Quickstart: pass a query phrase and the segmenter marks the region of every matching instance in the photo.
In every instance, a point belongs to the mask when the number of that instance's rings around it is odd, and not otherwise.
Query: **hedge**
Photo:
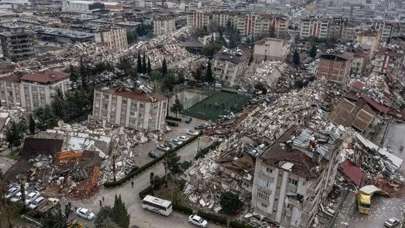
[[[170,121],[166,121],[167,125],[171,127],[177,127],[178,125],[178,123]]]
[[[212,221],[212,222],[224,225],[228,224],[227,223],[227,218],[218,214],[216,214],[205,212],[200,210],[196,213],[200,216],[205,219]]]
[[[153,190],[152,186],[149,185],[148,187],[139,192],[139,194],[138,194],[140,199],[142,200],[146,195],[153,195]]]
[[[191,142],[196,138],[199,136],[194,136],[192,137],[191,137],[181,145],[177,146],[177,147],[170,150],[162,156],[149,162],[143,166],[139,168],[138,167],[134,167],[125,177],[117,181],[113,182],[108,182],[104,183],[104,185],[107,189],[108,188],[119,186],[132,178],[138,175],[147,169],[148,169],[159,162],[163,159],[170,153],[172,153],[186,145]]]
[[[166,120],[169,120],[181,122],[183,120],[181,118],[169,116],[166,116]]]
[[[212,144],[205,148],[197,152],[197,153],[194,158],[196,160],[200,159],[198,158],[203,158],[210,150],[216,148],[218,145],[219,147],[220,141],[216,141],[212,143]]]
[[[235,228],[254,228],[254,227],[245,223],[244,223],[237,221],[231,221],[230,223],[230,227]]]
[[[173,210],[177,211],[184,214],[189,215],[193,214],[193,209],[190,208],[186,206],[178,204],[173,204]]]

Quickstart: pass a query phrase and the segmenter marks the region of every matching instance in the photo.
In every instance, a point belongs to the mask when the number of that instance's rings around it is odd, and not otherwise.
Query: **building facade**
[[[314,131],[306,128],[298,130],[294,127],[288,130],[266,151],[256,160],[254,179],[252,191],[252,206],[255,212],[260,214],[281,225],[281,227],[300,228],[305,228],[310,227],[313,222],[321,204],[331,190],[335,179],[338,167],[338,153],[334,144],[329,144],[323,145],[317,144],[317,137],[312,141],[309,137],[316,135]],[[322,155],[321,151],[326,152],[327,156]],[[311,149],[314,145],[319,148]]]
[[[326,80],[339,83],[346,83],[350,75],[351,68],[352,64],[352,57],[348,54],[346,55],[324,54],[320,56],[320,60],[317,71],[316,78],[322,80]]]
[[[102,121],[109,124],[142,130],[149,130],[153,131],[158,130],[164,130],[165,124],[165,120],[167,113],[167,99],[164,97],[156,95],[148,94],[138,91],[131,91],[121,88],[116,89],[103,89],[95,90],[94,94],[92,118],[98,121]]]
[[[27,59],[35,55],[34,46],[33,44],[34,40],[34,34],[23,30],[18,30],[14,31],[0,33],[0,38],[2,53],[4,57],[12,60],[13,61],[18,61]]]
[[[230,23],[239,31],[242,36],[247,37],[256,37],[260,35],[271,34],[275,36],[280,36],[288,34],[288,19],[284,16],[268,14],[259,14],[248,12],[241,12],[219,11],[194,11],[188,15],[187,21],[187,25],[195,29],[200,29],[206,27],[213,24],[223,27]]]
[[[281,61],[285,60],[287,56],[289,51],[289,47],[288,42],[287,40],[272,38],[266,38],[256,42],[256,43],[254,47],[254,54],[253,52],[255,62],[260,62],[264,60],[275,61]]]
[[[223,49],[214,56],[213,68],[213,72],[216,78],[223,82],[226,86],[231,86],[235,85],[238,81],[240,76],[244,73],[247,68],[249,56],[249,52],[242,50],[235,50]]]
[[[169,34],[175,31],[176,31],[175,21],[175,17],[173,16],[158,16],[153,19],[153,34],[156,36],[164,35],[165,34]]]
[[[0,78],[0,98],[1,104],[9,107],[18,106],[25,108],[27,112],[31,112],[40,107],[51,104],[53,98],[59,89],[64,95],[70,88],[70,81],[68,75],[60,71],[55,71],[47,70],[49,71],[38,72],[21,76],[14,75]]]
[[[97,10],[103,9],[105,8],[103,3],[94,1],[78,0],[64,0],[62,4],[62,12],[66,12],[85,13],[91,13],[92,11]]]
[[[114,29],[103,31],[96,33],[95,38],[96,43],[99,43],[106,47],[110,49],[119,50],[123,50],[128,48],[127,33],[126,29],[119,28],[121,29]]]

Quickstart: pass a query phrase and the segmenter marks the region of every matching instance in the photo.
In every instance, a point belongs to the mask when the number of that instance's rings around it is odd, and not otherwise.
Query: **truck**
[[[377,193],[383,195],[388,196],[388,194],[377,187],[373,185],[366,185],[359,189],[359,190],[356,195],[356,200],[357,206],[359,213],[363,214],[368,215],[370,209],[373,195]]]

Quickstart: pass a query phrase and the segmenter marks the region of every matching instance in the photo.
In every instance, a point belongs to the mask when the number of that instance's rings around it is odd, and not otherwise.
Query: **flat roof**
[[[66,79],[69,78],[68,74],[65,73],[61,71],[46,70],[46,71],[31,73],[32,74],[27,74],[21,77],[22,82],[23,81],[40,83],[41,84],[50,84],[58,82]]]

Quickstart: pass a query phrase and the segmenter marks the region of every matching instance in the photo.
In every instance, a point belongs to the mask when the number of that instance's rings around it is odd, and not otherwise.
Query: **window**
[[[268,201],[270,196],[271,195],[267,192],[262,190],[258,190],[257,193],[257,198],[263,201]]]
[[[272,173],[273,171],[274,170],[268,167],[266,169],[267,174],[268,173]]]
[[[298,185],[298,180],[297,180],[290,178],[289,177],[288,182],[289,184]]]

